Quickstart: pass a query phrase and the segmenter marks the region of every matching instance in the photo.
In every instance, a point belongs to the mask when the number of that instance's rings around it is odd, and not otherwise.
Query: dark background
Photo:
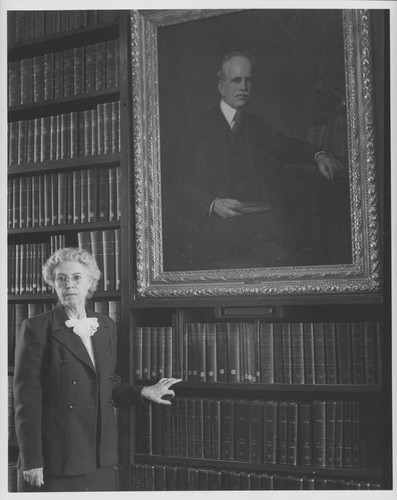
[[[212,106],[220,100],[216,77],[223,55],[231,50],[249,51],[255,57],[257,64],[253,94],[249,107],[249,111],[263,116],[271,122],[275,128],[285,133],[309,140],[322,149],[332,151],[342,160],[344,167],[337,180],[331,183],[321,178],[312,166],[297,169],[292,165],[286,167],[286,181],[290,186],[292,229],[301,240],[302,254],[301,265],[343,264],[351,262],[350,206],[348,178],[342,10],[274,10],[265,9],[232,13],[201,20],[176,24],[158,29],[158,53],[161,159],[163,190],[163,214],[164,270],[189,269],[185,252],[180,253],[174,243],[178,238],[179,247],[183,237],[167,198],[172,198],[172,171],[173,139],[187,117]]]

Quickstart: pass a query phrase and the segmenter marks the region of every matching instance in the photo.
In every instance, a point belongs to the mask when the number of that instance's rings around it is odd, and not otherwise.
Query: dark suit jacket
[[[187,205],[191,207],[196,215],[207,217],[210,205],[215,198],[235,198],[241,201],[267,201],[279,207],[282,194],[279,171],[283,164],[290,162],[314,163],[314,155],[317,149],[308,142],[276,132],[272,128],[262,117],[245,112],[242,121],[237,140],[231,131],[218,105],[194,117],[187,123],[177,144],[174,165],[174,180],[179,195]]]
[[[192,265],[205,268],[209,265],[215,267],[243,265],[277,265],[289,261],[289,256],[283,251],[291,247],[286,222],[287,202],[291,197],[282,175],[283,165],[287,163],[314,163],[315,147],[305,141],[276,132],[262,117],[244,112],[238,135],[234,136],[218,105],[192,118],[185,126],[176,146],[175,153],[173,181],[179,206],[175,210],[185,236],[186,248]],[[211,203],[217,198],[231,198],[243,202],[267,202],[272,208],[272,212],[261,216],[243,216],[237,219],[222,219],[214,214],[209,216]],[[247,243],[261,258],[251,259],[247,252]],[[235,251],[233,257],[229,249]]]
[[[95,369],[81,339],[64,323],[68,318],[62,306],[58,305],[51,311],[24,320],[17,339],[14,378],[15,417],[17,438],[20,449],[19,465],[22,470],[43,467],[46,473],[58,475],[70,475],[90,473],[101,467],[117,464],[118,440],[114,406],[136,404],[140,399],[140,389],[120,382],[120,378],[115,374],[116,364],[117,342],[114,324],[110,318],[87,309],[87,316],[98,317],[99,327],[93,337],[96,365]]]

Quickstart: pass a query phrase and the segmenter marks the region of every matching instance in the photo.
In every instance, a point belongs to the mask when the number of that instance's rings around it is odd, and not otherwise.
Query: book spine
[[[197,326],[197,353],[198,357],[197,364],[197,380],[201,382],[205,382],[207,380],[206,377],[207,370],[206,365],[206,347],[207,327],[206,323],[199,323]]]
[[[239,339],[240,333],[240,328],[238,323],[227,323],[226,337],[227,339],[227,353],[228,375],[228,382],[234,383],[238,383],[240,380],[240,343]]]
[[[314,323],[314,343],[315,365],[315,380],[316,384],[326,384],[325,359],[325,346],[324,327],[324,323]]]
[[[173,332],[172,327],[165,326],[165,349],[164,372],[164,377],[169,378],[173,376],[173,347],[174,343],[173,338]]]
[[[248,441],[249,445],[248,450],[248,460],[251,462],[257,462],[262,463],[263,461],[264,448],[263,443],[264,436],[263,429],[263,402],[259,401],[251,401],[249,405],[249,436]]]
[[[142,357],[142,381],[149,381],[150,379],[151,368],[150,364],[151,358],[151,327],[143,327],[143,334]]]
[[[165,364],[165,327],[159,326],[157,329],[157,375],[159,379],[164,378]]]
[[[143,329],[140,325],[134,328],[133,354],[132,358],[134,363],[133,368],[134,375],[133,378],[135,381],[139,381],[143,380],[143,367],[142,363],[143,355]]]
[[[228,364],[227,341],[227,332],[226,334],[227,326],[226,322],[217,324],[216,339],[217,365],[217,378],[218,382],[226,382],[228,375]]]
[[[288,411],[287,448],[287,464],[292,465],[297,465],[298,455],[298,404],[295,402],[288,402]]]
[[[336,347],[336,340],[335,323],[324,323],[324,332],[325,354],[325,361],[326,383],[329,384],[336,384],[338,379],[337,376],[337,367],[340,367],[340,364],[337,364]],[[338,355],[338,360],[340,359]]]
[[[292,356],[291,333],[291,325],[287,323],[281,324],[282,332],[282,340],[283,362],[283,382],[288,384],[292,384]]]
[[[216,339],[216,324],[212,323],[206,323],[206,350],[205,354],[206,362],[206,382],[217,382],[217,362]]]
[[[326,401],[326,449],[325,458],[327,467],[335,467],[335,443],[336,421],[336,401]]]
[[[349,323],[336,323],[337,341],[338,363],[338,382],[341,384],[352,384],[351,369],[351,355],[350,332]]]
[[[342,457],[342,463],[343,467],[350,468],[352,467],[352,405],[352,401],[343,401],[343,426]]]
[[[234,448],[235,434],[235,419],[234,408],[235,404],[234,400],[226,399],[228,400],[221,400],[220,404],[221,432],[221,460],[234,460],[235,458]]]
[[[350,324],[351,340],[352,360],[352,384],[364,384],[364,373],[363,350],[363,344],[362,323],[356,322]]]
[[[375,338],[374,340],[375,323],[365,321],[367,322],[363,322],[363,332],[364,362],[364,380],[366,385],[371,385],[375,384],[375,356],[374,358],[375,350]]]
[[[291,326],[291,334],[292,356],[292,378],[293,384],[305,384],[305,375],[304,352],[304,338],[303,323],[292,323]]]
[[[299,408],[299,464],[305,466],[310,466],[313,464],[312,441],[312,408],[310,403],[299,403]]]
[[[188,445],[188,458],[197,458],[196,441],[196,403],[194,398],[189,398],[187,401],[187,415],[188,439],[187,437]]]
[[[277,463],[283,465],[287,465],[288,449],[288,402],[283,401],[278,404],[278,417],[277,440]]]
[[[322,467],[326,466],[326,408],[325,401],[313,401],[312,405],[313,425],[313,465],[316,466]]]
[[[157,381],[158,375],[158,367],[157,363],[158,355],[158,328],[153,325],[150,329],[150,381]]]
[[[283,353],[282,324],[274,324],[274,383],[283,383],[284,381]]]

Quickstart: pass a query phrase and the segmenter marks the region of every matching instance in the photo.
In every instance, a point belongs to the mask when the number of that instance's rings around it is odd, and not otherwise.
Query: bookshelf
[[[127,103],[129,99],[127,75],[128,67],[127,19],[124,11],[8,11],[8,290],[9,434],[9,491],[18,491],[18,480],[15,464],[18,454],[13,421],[12,383],[15,337],[23,319],[52,308],[57,297],[41,280],[41,265],[55,249],[64,246],[81,246],[96,254],[103,276],[98,291],[91,300],[93,308],[113,318],[119,331],[129,322],[128,298],[129,288],[120,272],[121,266],[129,273],[129,253],[120,249],[129,242],[129,222],[121,218],[121,213],[127,213],[128,154],[124,152],[129,144]],[[119,413],[120,431],[128,437],[129,427],[128,414]],[[122,354],[129,341],[128,336],[119,335],[119,349]],[[128,373],[125,357],[120,354],[120,371],[122,375]],[[130,454],[121,447],[120,458]],[[119,466],[118,472],[122,485],[123,473]]]
[[[53,306],[57,297],[38,283],[38,252],[45,254],[58,245],[81,245],[96,250],[101,264],[115,268],[110,283],[95,293],[92,307],[115,318],[119,333],[118,356],[120,376],[137,385],[148,384],[165,376],[180,376],[184,381],[175,386],[176,398],[171,408],[148,407],[119,413],[120,490],[169,490],[391,489],[391,339],[387,281],[384,300],[381,294],[369,298],[360,294],[346,296],[264,297],[136,299],[134,287],[134,221],[129,12],[91,11],[68,12],[61,22],[60,12],[9,12],[9,63],[21,67],[21,61],[35,59],[38,66],[51,53],[81,53],[81,47],[118,42],[117,84],[86,88],[86,73],[77,93],[71,92],[62,75],[56,79],[68,95],[55,94],[55,88],[45,98],[32,80],[32,97],[23,103],[14,97],[9,104],[8,227],[9,383],[12,378],[15,334],[22,319]],[[107,216],[101,217],[101,204],[96,205],[94,217],[88,220],[90,193],[88,180],[93,174],[99,189],[101,173],[106,188],[96,200],[108,205]],[[18,451],[11,424],[9,428],[9,491],[16,491],[17,477],[15,465]],[[105,232],[109,239],[118,234],[119,259],[104,260],[103,251]],[[217,334],[223,331],[235,332],[235,349],[221,355]],[[240,370],[223,378],[213,368],[220,360],[237,362]],[[274,454],[266,458],[264,415],[271,407],[274,412],[267,431],[274,425],[269,442]],[[91,123],[100,116],[110,133],[106,140],[91,141],[98,135]],[[356,364],[346,364],[346,346],[356,353]],[[119,102],[116,118],[109,120],[109,104]],[[379,34],[384,28],[379,16],[373,19]],[[336,433],[342,434],[336,462]],[[306,420],[318,416],[319,423],[310,427]],[[325,340],[315,352],[315,338]],[[39,204],[38,222],[33,222],[36,208]],[[19,131],[27,131],[20,145]],[[257,429],[247,436],[241,429]],[[9,423],[14,415],[9,401]],[[378,53],[383,53],[378,33]],[[383,90],[376,87],[378,100]],[[87,217],[81,217],[82,203]],[[336,425],[336,409],[341,415]],[[46,18],[52,20],[46,29]],[[338,342],[341,331],[344,342]]]
[[[232,314],[234,306],[225,304],[212,307],[163,307],[156,310],[155,321],[152,310],[136,306],[131,376],[137,384],[149,383],[171,369],[172,375],[184,379],[175,388],[176,398],[171,408],[145,408],[137,417],[139,423],[132,475],[137,490],[184,489],[226,489],[387,489],[390,480],[387,457],[387,409],[388,371],[385,353],[387,332],[383,328],[383,305],[371,304],[272,307],[272,317],[255,315],[250,307],[236,306],[236,317],[220,317],[219,312],[226,309]],[[217,475],[216,486],[208,478]],[[184,475],[194,478],[185,483]]]
[[[308,490],[392,489],[391,409],[390,298],[388,239],[386,235],[383,248],[385,284],[383,292],[371,297],[364,294],[287,296],[213,297],[200,294],[184,297],[177,293],[172,297],[134,297],[129,377],[137,384],[148,384],[169,372],[183,381],[175,386],[176,397],[172,406],[159,409],[154,406],[137,412],[131,451],[131,488],[141,491],[208,490]],[[379,166],[380,211],[385,210],[384,228],[388,227],[386,184],[382,185],[388,175],[387,129],[384,118],[387,74],[382,66],[387,33],[387,15],[372,10],[376,65],[374,88],[377,106],[377,156]],[[345,114],[341,109],[328,110],[319,107],[310,110],[311,137],[324,147],[346,154],[346,144],[335,142],[344,126]],[[154,30],[167,24],[167,15],[158,11]],[[307,181],[292,172],[294,188]],[[327,67],[323,71],[333,71],[327,57],[319,57]],[[343,231],[336,221],[335,228]],[[327,133],[319,138],[317,132]]]

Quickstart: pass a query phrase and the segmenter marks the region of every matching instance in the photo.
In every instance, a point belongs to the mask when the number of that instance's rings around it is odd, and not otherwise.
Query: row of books
[[[120,168],[118,166],[69,171],[65,171],[46,174],[39,174],[31,176],[13,177],[8,177],[8,197],[7,201],[8,229],[30,228],[63,224],[71,224],[120,220],[121,211],[120,206]]]
[[[176,397],[171,406],[155,405],[141,410],[140,434],[137,438],[137,452],[145,454],[216,460],[230,460],[284,465],[326,467],[359,468],[365,460],[362,455],[363,448],[360,435],[360,415],[359,402],[352,400],[279,401],[185,398]]]
[[[8,361],[10,367],[14,365],[14,358],[16,338],[22,324],[23,320],[51,310],[54,306],[54,302],[27,302],[22,303],[8,303]],[[119,327],[120,319],[120,300],[96,300],[92,302],[91,306],[96,312],[108,315],[115,323],[117,328]]]
[[[15,415],[14,407],[13,386],[13,376],[8,374],[8,438],[9,442],[16,442],[15,425],[14,421]]]
[[[262,473],[228,470],[220,470],[145,464],[136,464],[132,466],[133,489],[139,491],[167,491],[216,490],[370,490],[380,489],[380,484],[375,482],[362,481],[333,478],[312,477],[306,476]]]
[[[44,281],[42,275],[42,266],[52,253],[57,249],[65,246],[65,237],[61,235],[51,235],[50,242],[17,244],[15,243],[8,245],[8,269],[7,292],[14,295],[37,294],[50,293],[50,288]]]
[[[262,323],[258,321],[247,323],[186,323],[179,332],[166,327],[136,327],[134,337],[134,372],[136,381],[156,380],[163,375],[158,370],[158,359],[163,359],[165,354],[166,363],[171,366],[173,375],[184,380],[203,382],[310,384],[353,384],[374,385],[381,384],[382,360],[382,332],[379,323],[373,322],[313,323]]]
[[[90,252],[95,258],[102,274],[102,278],[98,284],[98,290],[103,291],[109,291],[120,290],[121,283],[120,236],[120,229],[110,229],[102,231],[81,232],[77,233],[78,241],[78,246]]]
[[[35,11],[9,11],[7,19],[8,39],[9,44],[20,42],[64,32],[88,26],[94,26],[98,24],[105,24],[117,21],[119,12],[111,10],[63,10],[51,11],[37,10]]]
[[[27,165],[43,162],[116,153],[120,152],[120,105],[119,101],[98,104],[95,108],[77,112],[65,113],[28,120],[12,121],[8,123],[8,166]]]
[[[8,106],[34,103],[97,91],[119,87],[119,39],[104,42],[95,43],[55,52],[48,53],[14,61],[8,62]]]

